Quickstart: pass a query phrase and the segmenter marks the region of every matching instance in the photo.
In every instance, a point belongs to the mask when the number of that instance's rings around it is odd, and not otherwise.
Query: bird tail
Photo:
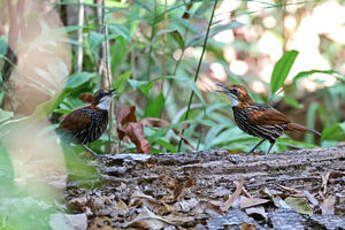
[[[288,123],[287,128],[287,130],[295,131],[293,130],[305,132],[308,131],[313,133],[319,136],[321,136],[321,134],[317,131],[313,129],[311,129],[297,123]]]

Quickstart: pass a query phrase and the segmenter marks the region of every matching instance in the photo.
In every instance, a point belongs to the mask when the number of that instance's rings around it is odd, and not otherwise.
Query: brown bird
[[[284,131],[303,131],[301,132],[309,131],[317,135],[322,136],[319,132],[296,123],[291,122],[286,116],[271,106],[264,104],[259,104],[254,102],[249,95],[245,87],[238,85],[233,85],[227,86],[217,82],[217,85],[225,90],[217,90],[217,92],[225,93],[230,98],[235,121],[239,128],[250,135],[258,137],[263,139],[257,144],[256,144],[250,152],[252,152],[266,140],[270,141],[270,146],[266,154],[268,154],[278,138],[282,135]]]
[[[110,105],[112,98],[112,94],[117,89],[113,89],[107,92],[101,89],[92,96],[91,100],[91,104],[77,109],[68,114],[63,120],[60,124],[56,131],[63,139],[73,143],[82,145],[85,149],[94,155],[95,158],[100,156],[94,152],[86,145],[98,139],[103,133],[106,130],[108,122],[108,113],[110,109]]]

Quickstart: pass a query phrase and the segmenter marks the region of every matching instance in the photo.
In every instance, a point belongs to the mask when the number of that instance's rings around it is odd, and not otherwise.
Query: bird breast
[[[232,107],[235,107],[239,105],[239,103],[238,99],[235,95],[231,94],[228,94]]]
[[[98,105],[97,103],[97,108],[101,110],[107,110],[107,112],[110,108],[110,106],[112,98],[109,96],[105,96],[107,97],[103,97],[100,101]]]

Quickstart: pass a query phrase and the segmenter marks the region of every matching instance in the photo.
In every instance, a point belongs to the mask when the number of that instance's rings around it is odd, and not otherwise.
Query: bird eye
[[[238,95],[239,91],[237,88],[231,88],[230,91],[231,92],[234,94]]]

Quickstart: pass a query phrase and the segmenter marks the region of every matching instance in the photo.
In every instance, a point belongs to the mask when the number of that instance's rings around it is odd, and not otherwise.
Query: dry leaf
[[[124,125],[130,122],[136,122],[135,110],[135,106],[129,106],[123,105],[121,106],[116,106],[116,110],[115,112],[116,116],[116,120],[119,127],[119,124]]]
[[[140,213],[135,219],[131,221],[126,223],[124,226],[126,228],[133,226],[137,227],[141,229],[159,230],[171,224],[168,220],[166,220],[159,216],[155,214],[149,210],[145,207],[144,206],[142,210]]]
[[[303,190],[304,191],[288,187],[277,184],[277,186],[278,186],[283,189],[289,192],[290,192],[293,197],[302,198],[307,198],[308,200],[312,205],[312,207],[319,205],[319,203],[316,199],[309,191]]]
[[[322,175],[322,186],[321,184],[322,191],[322,195],[325,195],[327,192],[327,186],[330,174],[330,172],[325,173],[327,174]]]
[[[248,198],[244,196],[241,196],[240,199],[240,207],[241,209],[246,208],[248,208],[263,204],[267,203],[271,200],[266,199],[256,198]]]
[[[323,201],[320,206],[322,214],[323,215],[334,215],[335,209],[335,203],[336,201],[335,196],[330,196],[323,200]]]
[[[128,136],[132,142],[136,145],[137,151],[137,152],[142,153],[148,153],[150,152],[150,148],[149,143],[146,138],[144,133],[143,126],[142,124],[133,122],[129,122],[131,123],[127,123],[124,127],[118,128],[118,133],[120,141],[121,140],[126,136]]]
[[[243,186],[243,184],[244,182],[242,178],[238,183],[238,181],[234,181],[235,186],[236,184],[236,189],[235,191],[224,204],[221,208],[222,211],[224,212],[228,211],[228,210],[239,197],[241,193]]]
[[[93,98],[93,94],[88,92],[84,93],[83,93],[79,95],[79,99],[85,103],[88,104],[92,103]]]
[[[262,206],[258,206],[260,207],[254,207],[245,209],[245,211],[248,215],[253,217],[255,219],[262,219],[260,220],[265,219],[266,221],[268,214],[266,212],[264,207]],[[259,216],[261,218],[256,218]]]

